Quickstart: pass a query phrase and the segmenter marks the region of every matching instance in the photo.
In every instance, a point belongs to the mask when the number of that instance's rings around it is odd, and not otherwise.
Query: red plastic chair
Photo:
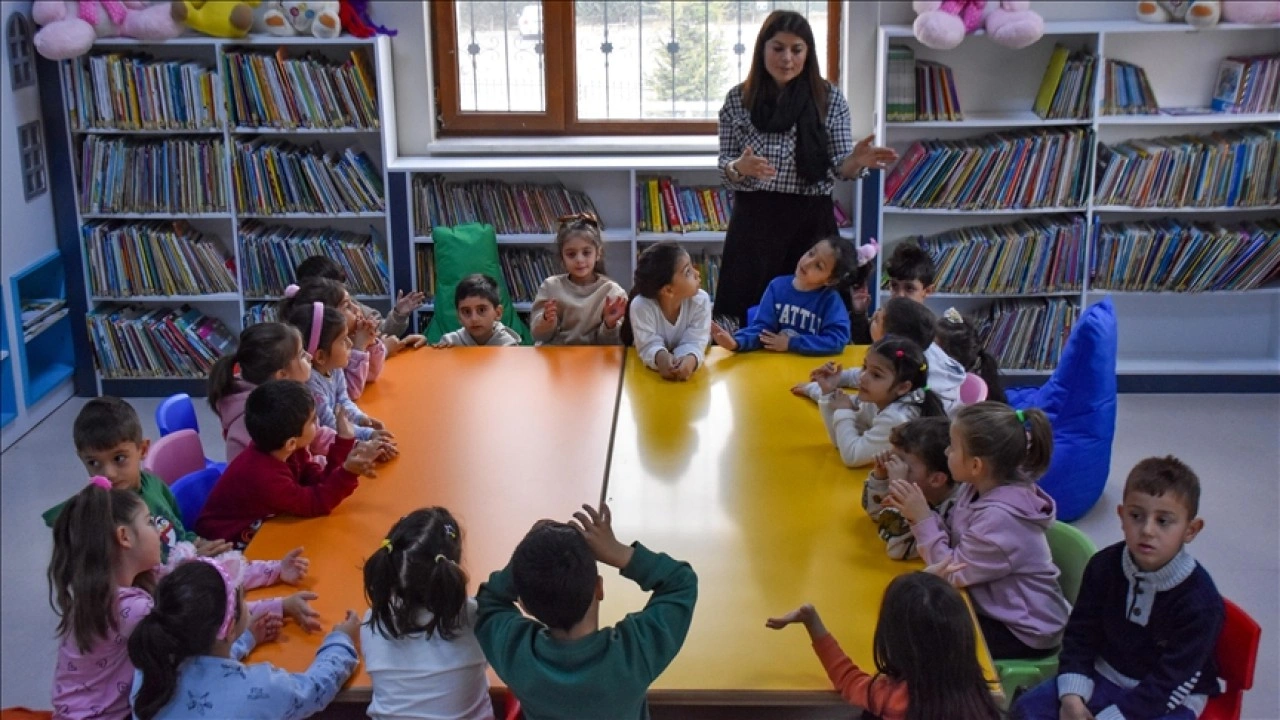
[[[199,434],[193,429],[180,429],[163,436],[153,443],[147,456],[143,462],[143,469],[158,476],[168,485],[189,474],[206,468],[206,460]]]
[[[521,705],[517,698],[513,694],[508,691],[506,698],[504,720],[520,720],[523,718]]]
[[[1242,609],[1230,600],[1224,598],[1225,620],[1215,651],[1220,677],[1225,681],[1226,687],[1223,693],[1209,700],[1199,720],[1240,720],[1244,692],[1252,688],[1257,657],[1260,645],[1261,626]]]

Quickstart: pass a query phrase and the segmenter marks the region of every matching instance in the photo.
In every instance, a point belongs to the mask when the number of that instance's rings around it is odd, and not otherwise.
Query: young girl
[[[1003,403],[1007,402],[1000,380],[998,361],[987,352],[978,335],[976,327],[965,319],[955,308],[948,308],[938,320],[935,327],[935,342],[940,349],[960,364],[968,372],[976,374],[984,380],[987,386],[987,400]]]
[[[250,392],[258,385],[272,379],[287,379],[307,383],[311,374],[311,358],[296,327],[282,323],[267,322],[249,326],[241,333],[236,351],[222,356],[211,369],[208,381],[208,403],[221,420],[226,448],[226,462],[229,463],[249,445],[250,439],[244,423],[244,403]],[[334,431],[326,427],[317,434],[316,446],[326,447],[331,443]]]
[[[964,564],[952,580],[960,587],[967,587],[992,656],[999,659],[1046,657],[1058,648],[1070,609],[1057,582],[1057,573],[1045,535],[1056,514],[1053,500],[1034,482],[1049,466],[1053,443],[1052,429],[1046,415],[1038,409],[1016,410],[996,402],[983,402],[960,409],[951,424],[947,463],[956,482],[965,484],[946,522],[930,509],[919,488],[905,481],[893,480],[886,503],[898,508],[911,525],[921,557],[929,564],[948,563]]]
[[[379,339],[376,322],[363,314],[341,283],[323,278],[313,278],[298,286],[290,285],[280,306],[280,318],[289,318],[296,307],[310,307],[313,302],[321,302],[327,307],[339,310],[345,317],[352,346],[344,372],[348,395],[353,399],[359,399],[367,383],[374,382],[380,376],[387,353],[386,347]]]
[[[414,511],[397,522],[364,566],[364,588],[370,607],[359,632],[366,670],[372,679],[373,692],[367,715],[376,720],[406,717],[463,720],[492,720],[494,716],[488,692],[485,658],[474,634],[476,602],[467,596],[467,574],[461,565],[462,531],[453,516],[445,508],[433,507]]]
[[[377,309],[353,301],[361,314],[367,316],[377,324],[377,330],[387,346],[387,357],[393,355],[401,348],[417,348],[426,343],[422,335],[407,335],[403,338],[398,338],[408,327],[413,311],[422,305],[427,298],[423,292],[415,290],[407,294],[402,290],[397,293],[397,297],[389,315],[384,318]],[[342,283],[345,289],[348,281],[346,272],[340,264],[325,255],[315,255],[307,258],[295,267],[295,276],[299,285],[312,278],[326,278]]]
[[[331,702],[358,663],[354,642],[359,622],[353,611],[323,641],[309,670],[294,675],[265,663],[246,665],[240,662],[253,645],[232,642],[243,634],[250,620],[239,583],[239,564],[234,557],[223,561],[204,558],[182,564],[157,585],[153,610],[138,623],[128,641],[128,656],[137,668],[132,687],[134,716],[140,720],[190,718],[263,718],[306,717],[321,711]]]
[[[876,673],[872,675],[855,666],[826,629],[816,609],[809,603],[783,616],[766,620],[766,626],[778,630],[792,623],[802,623],[834,686],[845,700],[884,720],[996,720],[1004,716],[994,701],[977,658],[976,639],[967,605],[959,592],[941,578],[925,571],[900,575],[890,583],[884,595],[873,641]]]
[[[799,260],[793,275],[776,277],[765,290],[753,322],[733,335],[716,323],[712,322],[711,335],[716,344],[730,351],[748,351],[762,348],[779,352],[791,351],[805,355],[825,355],[841,353],[851,337],[849,315],[839,295],[845,289],[864,280],[871,267],[866,261],[860,267],[857,249],[849,240],[835,236],[816,242]]]
[[[876,343],[868,350],[858,380],[857,402],[838,388],[841,368],[836,364],[833,373],[822,375],[818,381],[821,392],[819,407],[830,437],[840,452],[842,461],[849,467],[871,465],[880,453],[891,450],[890,436],[894,428],[918,417],[945,416],[937,395],[927,388],[928,365],[919,346],[909,340],[889,335]]]
[[[627,292],[604,274],[603,247],[598,218],[588,212],[561,218],[556,240],[557,250],[567,273],[550,277],[543,281],[536,295],[531,312],[531,332],[536,343],[542,345],[614,345],[619,343],[619,328],[626,310]]]
[[[712,304],[708,294],[700,289],[701,278],[688,253],[673,242],[663,241],[650,246],[639,254],[628,306],[628,320],[621,329],[621,338],[624,345],[634,344],[643,363],[667,380],[685,381],[703,364],[705,348],[709,342]]]

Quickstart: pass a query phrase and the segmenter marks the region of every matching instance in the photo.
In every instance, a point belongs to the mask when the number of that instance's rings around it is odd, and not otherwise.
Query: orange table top
[[[305,519],[279,517],[266,522],[246,552],[253,559],[274,559],[302,544],[312,564],[303,586],[320,594],[314,604],[327,630],[350,608],[361,614],[368,607],[363,595],[362,566],[396,520],[415,508],[433,505],[446,506],[458,519],[464,536],[463,565],[470,574],[472,595],[490,572],[505,566],[514,547],[536,520],[546,517],[566,519],[583,503],[597,504],[601,495],[623,355],[621,348],[487,348],[421,349],[390,359],[379,381],[370,385],[358,404],[366,413],[383,421],[397,437],[401,457],[378,468],[378,478],[362,478],[359,488],[328,517]],[[307,635],[290,622],[280,642],[264,644],[251,657],[297,673],[309,665],[324,633]],[[368,689],[370,682],[361,665],[347,687]],[[280,595],[288,588],[279,586],[250,592],[250,598]]]

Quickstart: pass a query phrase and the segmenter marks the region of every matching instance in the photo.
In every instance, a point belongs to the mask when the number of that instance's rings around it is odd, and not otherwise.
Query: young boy
[[[491,575],[479,588],[475,633],[489,663],[522,704],[526,716],[540,720],[591,718],[637,719],[650,717],[645,695],[650,684],[676,656],[689,629],[697,593],[697,577],[689,565],[635,543],[628,547],[615,540],[609,507],[602,503],[598,511],[588,506],[574,514],[577,524],[540,520],[517,546],[507,567]],[[598,561],[614,567],[652,595],[644,610],[630,615],[612,627],[601,630],[597,619],[604,586],[595,566]],[[515,603],[517,599],[534,620],[524,617]]]
[[[379,451],[378,442],[354,443],[354,426],[341,407],[336,410],[337,436],[329,450],[325,468],[311,461],[308,447],[317,430],[315,399],[305,385],[292,380],[271,380],[253,389],[245,404],[245,422],[252,444],[232,461],[210,494],[195,526],[202,535],[227,540],[240,549],[247,545],[267,517],[282,513],[303,517],[326,515],[355,490],[360,475],[374,476],[372,468]]]
[[[914,242],[903,242],[898,245],[885,263],[885,269],[888,276],[891,297],[905,297],[921,304],[934,292],[936,271],[932,260],[928,254]]]
[[[77,453],[90,476],[105,476],[115,489],[135,491],[141,495],[156,523],[161,540],[162,562],[167,562],[170,550],[183,541],[192,543],[200,555],[215,555],[231,548],[228,543],[203,539],[183,525],[178,504],[167,484],[155,475],[142,470],[141,462],[146,458],[150,443],[143,435],[140,419],[132,406],[119,398],[104,396],[87,401],[73,423],[73,439]],[[64,507],[65,501],[43,513],[43,521],[51,528]]]
[[[457,315],[463,328],[444,335],[434,348],[487,346],[502,347],[520,345],[520,337],[516,332],[506,327],[499,319],[503,313],[497,281],[489,276],[477,273],[463,278],[456,287],[454,296]]]
[[[918,558],[916,543],[909,524],[898,509],[882,505],[892,481],[901,478],[920,487],[931,511],[939,513],[945,523],[955,503],[957,486],[950,474],[946,454],[949,443],[950,422],[941,416],[915,419],[895,428],[889,438],[894,450],[880,454],[864,486],[862,506],[878,527],[879,535],[887,542],[886,553],[894,560]]]
[[[908,339],[925,349],[925,359],[928,364],[928,387],[938,397],[949,417],[960,408],[959,389],[965,378],[966,372],[963,366],[940,349],[934,341],[936,317],[931,310],[919,302],[903,297],[892,297],[878,310],[871,320],[870,332],[873,341],[878,341],[889,334]],[[838,387],[857,388],[861,370],[857,368],[838,370],[835,363],[829,362],[812,371],[810,382],[797,384],[791,388],[792,394],[819,402],[822,392],[816,380],[836,372],[840,372]]]
[[[1057,678],[1039,685],[1016,703],[1015,716],[1031,719],[1062,720],[1092,718],[1111,720],[1130,718],[1194,720],[1204,708],[1208,697],[1219,693],[1214,652],[1225,614],[1223,600],[1208,573],[1183,548],[1203,529],[1203,520],[1197,517],[1200,488],[1197,476],[1182,462],[1172,457],[1142,459],[1131,471],[1125,485],[1122,504],[1117,508],[1125,540],[1099,551],[1085,568],[1079,597],[1067,623]]]
[[[425,294],[418,290],[406,294],[401,290],[389,315],[384,318],[377,309],[352,300],[362,315],[371,319],[377,324],[377,332],[386,347],[386,354],[388,358],[405,348],[415,349],[425,344],[425,336],[414,334],[398,337],[406,331],[413,311],[425,302]],[[348,280],[346,272],[336,261],[323,254],[307,257],[295,269],[296,284],[302,285],[305,280],[316,277],[329,279],[347,285]]]

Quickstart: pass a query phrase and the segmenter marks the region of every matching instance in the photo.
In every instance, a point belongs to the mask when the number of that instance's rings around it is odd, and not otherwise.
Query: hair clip
[[[94,476],[89,480],[90,484],[101,488],[108,491],[112,490],[112,485],[109,479],[103,476]]]
[[[903,358],[905,354],[903,350],[900,349],[894,352],[896,353],[893,355],[897,358]]]
[[[923,373],[928,371],[928,366],[927,362],[922,362],[920,369]]]
[[[443,561],[446,562],[450,562],[448,558],[443,554],[437,554],[435,557],[435,561],[437,564]]]
[[[964,324],[964,319],[958,310],[953,307],[949,307],[943,314],[943,318],[949,322],[955,324]]]
[[[300,286],[296,284],[289,284],[284,291],[284,297],[289,298],[295,297],[300,289]]]
[[[393,552],[393,547],[392,542],[388,539],[383,539],[380,544],[380,548],[385,550],[389,553]]]
[[[577,222],[581,222],[591,224],[599,228],[600,224],[599,218],[594,213],[586,212],[580,212],[559,216],[558,221],[561,226]]]
[[[861,267],[865,265],[875,258],[879,250],[878,244],[875,238],[870,238],[868,242],[859,246],[856,251],[857,261],[857,266]]]
[[[1019,409],[1015,411],[1015,415],[1019,423],[1026,424],[1026,419],[1023,410]]]
[[[445,533],[448,539],[453,540],[457,539],[457,532],[452,524],[445,524],[444,529]]]

